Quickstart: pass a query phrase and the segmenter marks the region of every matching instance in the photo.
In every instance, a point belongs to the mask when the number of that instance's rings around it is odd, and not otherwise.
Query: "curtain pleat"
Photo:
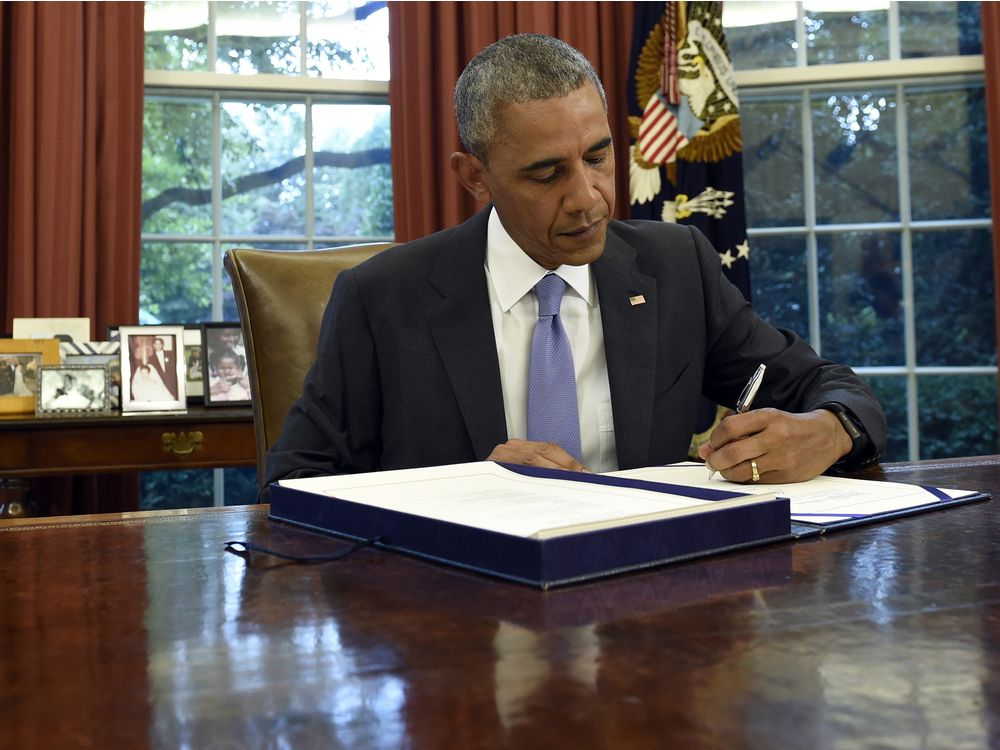
[[[395,221],[395,235],[398,242],[413,239],[459,223],[473,214],[479,207],[449,169],[450,154],[461,149],[453,112],[453,88],[464,65],[482,48],[509,34],[532,32],[554,35],[575,46],[590,59],[606,87],[609,116],[619,167],[616,178],[616,217],[628,216],[627,169],[620,168],[627,163],[629,141],[626,88],[633,10],[633,3],[539,2],[390,2],[390,92]]]
[[[984,58],[988,138],[988,162],[990,173],[991,203],[991,214],[994,219],[1000,215],[1000,6],[990,2],[982,2],[980,6]],[[1000,347],[1000,294],[996,293],[1000,290],[1000,235],[994,223],[992,236],[994,253],[994,296],[996,309],[997,343]],[[998,421],[1000,421],[1000,403],[998,403]],[[1000,388],[1000,378],[998,378],[998,388]]]
[[[4,3],[0,9],[0,30],[4,91],[0,104],[3,108],[5,165],[2,186],[4,273],[0,301],[8,328],[13,317],[88,316],[92,321],[94,338],[102,338],[108,326],[136,321],[140,238],[143,71],[143,3],[33,3]]]

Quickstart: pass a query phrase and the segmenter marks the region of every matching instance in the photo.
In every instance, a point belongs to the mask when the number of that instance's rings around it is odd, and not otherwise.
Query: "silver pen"
[[[754,374],[746,384],[737,400],[735,409],[736,413],[744,413],[750,409],[759,389],[766,369],[766,365],[762,363],[758,367]],[[709,479],[711,480],[717,472],[713,469],[710,469]]]

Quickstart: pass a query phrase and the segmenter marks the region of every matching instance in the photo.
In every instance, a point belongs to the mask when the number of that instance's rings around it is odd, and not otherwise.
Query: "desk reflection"
[[[220,538],[217,529],[199,529],[193,548],[206,551],[196,559],[164,563],[178,543],[174,527],[148,529],[150,675],[155,745],[201,747],[224,735],[228,747],[314,743],[330,747],[475,747],[486,736],[532,748],[548,742],[587,741],[597,732],[604,734],[599,677],[607,658],[600,623],[664,617],[683,605],[737,592],[748,602],[764,587],[786,583],[791,575],[792,549],[778,545],[759,555],[688,564],[666,581],[655,572],[545,592],[425,563],[382,551],[366,550],[345,562],[321,565],[294,565],[255,554],[249,563],[233,555],[212,554]],[[254,541],[313,555],[341,542],[273,523]],[[576,730],[547,730],[553,699],[573,711]],[[612,632],[612,655],[622,642]]]

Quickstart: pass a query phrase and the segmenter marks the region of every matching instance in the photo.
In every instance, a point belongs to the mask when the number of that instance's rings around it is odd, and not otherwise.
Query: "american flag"
[[[651,97],[644,110],[639,130],[639,149],[643,159],[650,164],[663,164],[674,160],[677,150],[687,145],[688,140],[679,128],[677,119],[668,108],[666,100],[662,93],[658,91]]]

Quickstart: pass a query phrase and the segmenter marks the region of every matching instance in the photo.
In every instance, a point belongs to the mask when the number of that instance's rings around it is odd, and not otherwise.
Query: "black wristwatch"
[[[837,402],[827,402],[817,407],[832,412],[839,420],[852,441],[852,449],[834,465],[838,465],[856,462],[862,455],[871,443],[863,426],[857,418],[847,407]]]

